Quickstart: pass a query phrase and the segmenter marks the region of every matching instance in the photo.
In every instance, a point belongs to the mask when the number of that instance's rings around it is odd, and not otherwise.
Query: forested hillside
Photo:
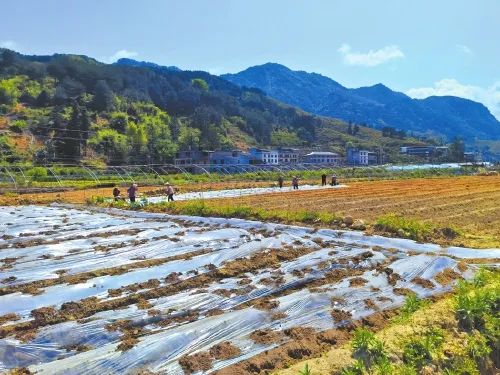
[[[378,128],[391,127],[419,134],[444,138],[449,141],[458,136],[471,145],[476,139],[491,140],[500,140],[500,123],[483,104],[469,100],[451,96],[435,96],[421,100],[413,99],[402,93],[394,91],[382,84],[354,89],[350,89],[327,77],[318,74],[292,70],[280,64],[268,63],[258,66],[254,66],[236,74],[226,74],[221,77],[241,86],[261,89],[271,97],[315,114],[361,123],[365,123]]]
[[[216,76],[200,71],[182,71],[172,67],[164,67],[127,60],[114,64],[103,64],[89,57],[73,55],[27,56],[0,48],[0,157],[3,162],[23,162],[48,163],[55,162],[76,163],[80,162],[117,164],[132,163],[169,163],[178,149],[189,147],[208,149],[246,148],[251,145],[290,145],[344,152],[347,143],[371,148],[380,147],[395,158],[399,145],[419,142],[393,134],[382,136],[381,132],[358,125],[312,115],[268,97],[259,90],[242,88]]]

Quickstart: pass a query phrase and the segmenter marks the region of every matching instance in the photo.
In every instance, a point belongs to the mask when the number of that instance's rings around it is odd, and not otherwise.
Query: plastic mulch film
[[[282,331],[294,327],[310,327],[318,331],[327,330],[385,309],[401,306],[408,291],[424,297],[445,292],[453,286],[453,280],[443,281],[443,275],[470,278],[475,266],[460,263],[460,258],[500,257],[500,249],[482,250],[440,247],[432,244],[419,244],[412,241],[364,235],[360,232],[324,230],[235,219],[201,218],[104,209],[80,210],[65,206],[4,208],[0,213],[1,290],[0,315],[17,314],[16,319],[5,320],[0,329],[6,331],[14,325],[28,324],[30,328],[4,334],[0,341],[0,370],[24,366],[40,374],[121,374],[142,369],[168,374],[184,374],[178,360],[183,356],[207,350],[222,342],[229,342],[240,350],[236,357],[213,361],[211,370],[216,370],[258,354],[277,345],[273,343],[260,343],[250,339],[256,330]],[[72,304],[87,309],[74,316],[50,317]],[[332,309],[344,311],[344,319],[334,319]],[[134,339],[123,346],[129,336]]]

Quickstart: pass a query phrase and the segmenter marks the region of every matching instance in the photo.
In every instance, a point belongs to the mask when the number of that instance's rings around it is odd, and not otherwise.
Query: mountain
[[[251,67],[239,73],[222,75],[221,77],[242,87],[258,88],[272,97],[289,104],[318,115],[327,116],[357,123],[363,123],[380,128],[386,126],[422,134],[445,137],[449,140],[458,135],[468,141],[479,139],[500,140],[500,123],[484,105],[470,100],[451,96],[431,97],[421,100],[413,99],[402,93],[394,91],[382,84],[377,84],[373,86],[350,89],[327,77],[318,74],[301,71],[293,71],[283,65],[272,63]]]
[[[80,162],[118,164],[132,163],[137,164],[171,162],[177,150],[185,148],[222,149],[246,148],[253,145],[266,146],[295,146],[344,153],[347,143],[370,149],[381,149],[394,160],[399,157],[398,148],[403,145],[422,144],[417,141],[400,135],[385,136],[379,131],[366,127],[352,127],[343,121],[317,116],[271,98],[258,89],[242,88],[226,80],[202,71],[187,71],[126,59],[113,64],[105,64],[86,56],[58,54],[50,56],[28,56],[0,48],[0,161],[12,163],[29,161],[75,163]]]
[[[137,67],[150,68],[169,71],[180,71],[182,70],[175,66],[162,66],[151,62],[139,61],[133,59],[127,58],[120,58],[115,63],[116,65],[120,65]]]

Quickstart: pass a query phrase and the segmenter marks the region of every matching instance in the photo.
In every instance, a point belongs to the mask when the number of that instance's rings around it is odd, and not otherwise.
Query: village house
[[[181,150],[176,153],[174,160],[174,165],[184,167],[184,166],[201,165],[206,165],[210,164],[210,162],[212,151],[190,150]]]
[[[265,149],[255,148],[250,148],[249,153],[263,164],[274,164],[274,165],[279,163],[279,152],[276,150]]]
[[[297,164],[299,161],[300,154],[298,149],[292,148],[280,148],[277,150],[278,154],[278,164]]]
[[[254,156],[249,153],[237,150],[229,151],[211,151],[189,150],[184,150],[176,153],[176,157],[174,159],[174,165],[182,167],[187,167],[199,165],[200,166],[213,166],[258,164],[259,160]]]
[[[380,163],[379,157],[377,152],[366,150],[361,150],[350,146],[347,150],[347,163],[350,165],[360,165],[364,166],[371,165],[375,165]]]
[[[341,157],[337,153],[322,151],[314,151],[304,156],[304,162],[312,164],[323,164],[340,165],[341,161]]]
[[[401,147],[400,149],[400,153],[403,154],[411,156],[429,157],[433,155],[435,152],[435,147],[431,146],[408,146],[406,147]]]

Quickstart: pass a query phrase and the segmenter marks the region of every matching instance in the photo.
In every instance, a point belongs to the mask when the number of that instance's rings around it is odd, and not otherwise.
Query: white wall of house
[[[369,160],[368,157],[369,151],[360,150],[359,153],[359,161],[360,165],[367,165],[369,164]]]
[[[279,155],[278,151],[270,150],[272,151],[266,152],[265,151],[262,155],[262,161],[267,164],[278,164],[279,162]]]
[[[298,163],[299,155],[297,152],[289,151],[279,151],[278,154],[278,163],[283,164]]]

